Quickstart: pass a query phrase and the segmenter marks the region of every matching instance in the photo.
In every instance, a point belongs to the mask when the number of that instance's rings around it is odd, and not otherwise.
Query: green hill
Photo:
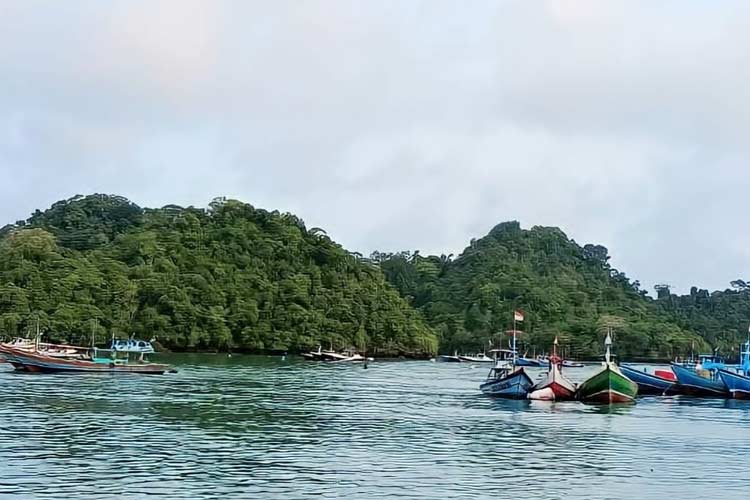
[[[512,313],[516,308],[525,311],[523,349],[548,351],[556,335],[571,355],[585,357],[598,356],[602,350],[603,330],[608,326],[614,327],[617,350],[622,357],[651,357],[672,358],[676,355],[685,355],[692,349],[707,349],[707,343],[652,299],[623,273],[610,266],[607,248],[596,245],[580,246],[557,228],[541,227],[523,230],[517,221],[498,224],[485,238],[473,240],[460,256],[422,256],[417,252],[390,254],[375,253],[370,257],[378,263],[388,279],[413,306],[420,310],[439,336],[442,352],[484,349],[491,343],[496,346],[506,343],[502,332],[512,327]]]
[[[680,296],[670,293],[669,286],[657,285],[658,298],[656,302],[663,311],[672,315],[677,323],[698,333],[721,352],[727,355],[738,353],[738,344],[748,339],[748,326],[750,322],[750,285],[744,280],[739,279],[731,282],[732,289],[711,292],[693,286],[688,294]]]
[[[77,196],[57,203],[48,210],[0,230],[0,336],[25,335],[36,326],[37,317],[47,339],[88,344],[92,330],[100,343],[107,341],[111,335],[151,338],[172,349],[234,349],[252,351],[279,351],[311,349],[318,345],[340,347],[356,346],[369,352],[427,354],[437,351],[436,335],[385,280],[379,269],[354,257],[317,228],[307,228],[298,217],[259,209],[237,201],[217,199],[208,210],[170,205],[159,209],[143,209],[122,197],[102,195]]]

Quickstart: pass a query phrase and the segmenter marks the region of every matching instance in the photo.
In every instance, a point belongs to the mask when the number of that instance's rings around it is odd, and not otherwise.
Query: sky
[[[265,209],[293,212],[354,252],[420,250],[422,254],[460,253],[472,237],[481,237],[499,222],[518,219],[523,227],[558,226],[577,242],[608,246],[614,266],[649,288],[660,282],[686,293],[691,286],[724,290],[732,279],[749,278],[750,236],[747,230],[750,145],[750,3],[739,1],[437,1],[193,1],[0,1],[0,226],[76,194],[113,193],[150,208],[171,204],[206,206],[215,195],[235,198]]]

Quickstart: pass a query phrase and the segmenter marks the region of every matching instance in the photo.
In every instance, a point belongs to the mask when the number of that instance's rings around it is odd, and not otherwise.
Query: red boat
[[[549,368],[547,377],[533,388],[529,395],[529,399],[556,401],[567,400],[571,400],[575,398],[576,386],[562,375],[562,359],[557,356],[556,350],[558,341],[556,337],[553,347],[553,354],[549,359]]]

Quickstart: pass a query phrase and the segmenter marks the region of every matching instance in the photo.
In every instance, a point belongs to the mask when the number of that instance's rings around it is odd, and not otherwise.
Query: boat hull
[[[491,396],[512,399],[525,399],[533,386],[533,382],[523,368],[519,368],[508,375],[501,378],[490,380],[480,385],[482,392]]]
[[[518,358],[515,362],[517,366],[528,367],[541,367],[542,365],[540,362],[534,359],[524,358]]]
[[[750,399],[750,378],[745,376],[730,372],[722,369],[723,370],[719,370],[719,375],[726,387],[731,397],[737,399]]]
[[[59,373],[63,372],[74,373],[122,373],[145,374],[162,374],[171,370],[168,365],[149,363],[126,364],[102,363],[84,360],[63,359],[36,353],[25,352],[15,349],[1,348],[6,359],[16,370],[37,373]]]
[[[542,381],[536,384],[529,395],[529,399],[552,400],[560,401],[565,400],[571,400],[575,398],[576,389],[574,384],[565,378],[562,374],[557,365],[553,365],[550,369],[546,378]]]
[[[459,356],[458,356],[441,355],[438,359],[442,362],[460,363],[462,361]]]
[[[675,382],[647,373],[622,364],[619,368],[624,375],[637,384],[639,394],[663,395],[673,390]]]
[[[634,401],[638,391],[638,385],[632,381],[620,372],[619,368],[612,363],[606,363],[601,370],[592,376],[580,385],[577,392],[578,399],[582,401],[588,402],[608,404],[615,403],[629,403]]]
[[[678,364],[672,363],[672,369],[675,374],[677,379],[677,383],[674,387],[675,391],[681,394],[705,397],[725,397],[730,394],[726,385],[721,379],[717,380],[712,380],[701,376],[691,369]]]

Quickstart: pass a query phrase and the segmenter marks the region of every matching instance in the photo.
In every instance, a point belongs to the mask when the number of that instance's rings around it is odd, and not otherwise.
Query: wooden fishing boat
[[[513,399],[525,399],[530,390],[534,385],[532,380],[525,371],[523,367],[514,367],[501,361],[491,369],[485,382],[480,385],[480,390],[484,393],[491,396]]]
[[[750,377],[731,372],[725,369],[718,370],[718,372],[722,381],[726,387],[729,394],[732,398],[739,399],[750,399]]]
[[[750,399],[750,331],[749,338],[741,347],[739,364],[735,368],[736,372],[733,372],[728,369],[718,369],[719,376],[726,387],[731,397],[737,399]]]
[[[512,331],[513,339],[512,348],[510,351],[510,359],[502,359],[498,356],[502,351],[496,351],[495,365],[491,369],[485,382],[480,385],[480,390],[487,395],[504,398],[515,399],[525,399],[530,390],[534,384],[532,380],[522,367],[516,367],[517,356],[516,343],[516,321],[523,321],[523,313],[519,311],[515,311],[513,321],[514,327]]]
[[[556,337],[553,346],[553,355],[548,358],[549,364],[549,369],[546,378],[535,385],[532,389],[528,396],[529,399],[540,400],[551,400],[555,401],[570,400],[574,399],[576,391],[575,385],[562,375],[562,359],[557,356],[557,347],[558,341]]]
[[[674,378],[670,379],[655,374],[651,374],[643,370],[639,370],[634,367],[626,365],[620,365],[620,369],[623,374],[638,385],[638,393],[644,394],[664,395],[673,390],[675,383]]]
[[[143,362],[130,362],[126,360],[113,358],[98,358],[94,355],[89,360],[79,359],[69,359],[51,356],[40,352],[30,352],[5,346],[0,346],[0,351],[14,368],[20,371],[50,373],[59,372],[116,373],[153,374],[162,374],[172,369],[168,365]]]
[[[726,397],[729,393],[728,389],[721,377],[716,374],[716,371],[700,370],[696,370],[677,363],[672,363],[671,367],[677,378],[677,383],[674,387],[675,391],[681,394],[694,396],[713,397]]]
[[[610,347],[612,342],[610,333],[608,332],[605,342],[606,349],[605,356],[605,360],[602,364],[602,368],[579,386],[577,393],[578,398],[583,401],[608,404],[615,403],[626,403],[633,402],[638,392],[638,386],[621,372],[619,368],[611,359]]]

